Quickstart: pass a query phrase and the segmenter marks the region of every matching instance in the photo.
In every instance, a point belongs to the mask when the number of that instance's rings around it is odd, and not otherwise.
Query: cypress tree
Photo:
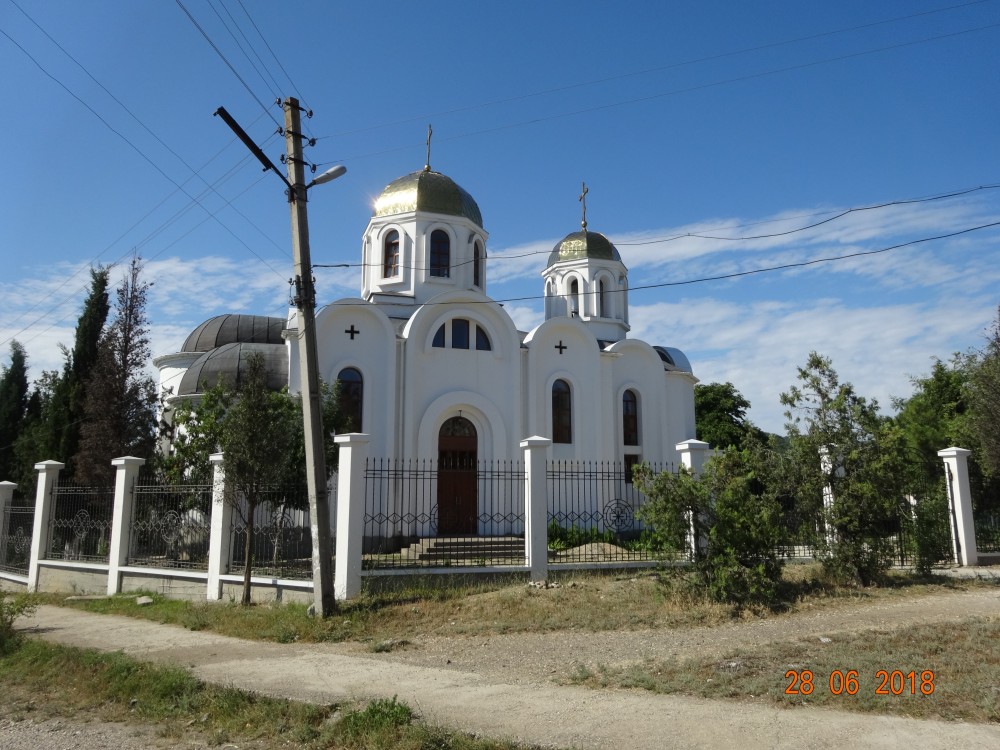
[[[11,366],[4,366],[0,378],[0,480],[10,480],[16,473],[14,448],[16,441],[23,430],[28,402],[27,358],[24,348],[18,341],[13,340],[10,347],[11,357]]]
[[[145,310],[150,283],[141,280],[142,262],[134,256],[117,291],[114,320],[101,337],[98,345],[97,358],[84,383],[85,391],[79,449],[76,455],[74,476],[78,482],[86,484],[109,484],[113,479],[112,458],[128,455],[147,458],[152,456],[155,439],[155,424],[156,384],[144,370],[151,356],[149,344],[148,323]]]

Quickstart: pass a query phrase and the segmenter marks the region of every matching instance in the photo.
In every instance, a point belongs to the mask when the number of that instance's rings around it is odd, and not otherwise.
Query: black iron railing
[[[368,569],[410,567],[497,566],[525,564],[524,525],[524,496],[525,474],[522,462],[514,460],[482,461],[453,461],[368,459],[365,472],[364,565]]]
[[[212,500],[212,485],[167,485],[155,483],[143,483],[133,487],[133,501],[132,522],[129,538],[128,565],[170,568],[207,569],[211,526]]]
[[[251,539],[252,569],[254,574],[289,579],[312,579],[312,544],[307,487],[296,485],[269,487],[260,494],[258,503],[253,515],[253,531]],[[249,527],[248,507],[245,501],[241,499],[234,503],[232,518],[231,551],[231,573],[243,573],[246,566],[246,543]]]
[[[9,506],[4,509],[4,517],[0,519],[0,527],[3,531],[0,541],[0,570],[27,575],[30,560],[34,515],[34,506],[19,506]]]
[[[104,563],[108,563],[114,498],[114,488],[100,487],[58,486],[53,489],[46,558]]]

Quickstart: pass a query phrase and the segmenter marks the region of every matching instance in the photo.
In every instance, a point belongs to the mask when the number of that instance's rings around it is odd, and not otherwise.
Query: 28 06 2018
[[[869,694],[887,696],[918,695],[929,696],[933,694],[935,689],[935,675],[934,670],[910,671],[881,669],[876,671],[873,679],[869,680],[861,676],[857,670],[837,670],[830,671],[826,684],[831,695],[837,696],[846,695],[852,696],[866,690]],[[809,669],[797,670],[789,669],[784,676],[788,682],[783,693],[787,695],[796,695],[807,696],[814,693],[819,678]]]

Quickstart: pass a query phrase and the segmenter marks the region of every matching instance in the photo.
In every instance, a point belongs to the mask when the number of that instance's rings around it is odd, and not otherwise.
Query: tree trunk
[[[253,540],[256,502],[254,498],[247,496],[247,512],[246,535],[244,552],[245,566],[243,585],[243,591],[241,603],[244,607],[251,605],[251,579],[253,560]]]

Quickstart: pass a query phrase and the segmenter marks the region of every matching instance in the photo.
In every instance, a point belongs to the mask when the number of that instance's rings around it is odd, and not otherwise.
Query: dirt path
[[[58,607],[43,607],[27,624],[38,637],[81,646],[123,651],[136,657],[181,664],[203,679],[272,695],[321,702],[394,695],[415,707],[427,721],[467,731],[553,747],[646,749],[687,748],[898,748],[1000,747],[1000,726],[913,720],[809,708],[784,709],[766,705],[656,695],[638,691],[601,691],[554,685],[550,676],[576,662],[618,664],[645,658],[689,653],[716,654],[738,645],[902,626],[922,622],[961,621],[969,617],[1000,615],[1000,591],[981,589],[798,614],[779,619],[709,628],[607,633],[568,633],[416,639],[414,649],[384,654],[366,653],[356,644],[278,644],[250,642],[125,618],[95,615]]]
[[[540,683],[569,672],[576,666],[621,666],[650,659],[672,659],[688,657],[721,657],[736,648],[755,646],[773,642],[793,642],[871,630],[883,630],[925,623],[949,622],[971,617],[1000,615],[1000,589],[980,589],[894,599],[804,611],[778,618],[736,622],[722,626],[592,633],[569,631],[462,637],[415,636],[411,647],[385,654],[370,654],[364,644],[351,643],[334,646],[339,653],[356,654],[387,661],[465,671],[516,684]]]

